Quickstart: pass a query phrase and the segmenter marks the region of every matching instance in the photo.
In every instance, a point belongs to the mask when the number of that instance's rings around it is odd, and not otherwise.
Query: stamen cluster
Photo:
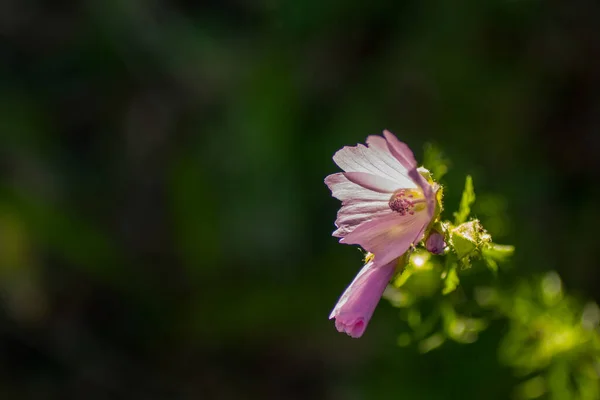
[[[394,192],[390,198],[388,205],[389,204],[390,209],[396,212],[403,216],[407,214],[414,215],[414,208],[415,204],[414,200],[414,196],[411,192],[404,189]]]

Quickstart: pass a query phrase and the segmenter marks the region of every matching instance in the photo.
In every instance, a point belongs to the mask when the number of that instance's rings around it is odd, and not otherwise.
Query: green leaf
[[[431,351],[439,347],[444,343],[446,339],[444,335],[440,333],[436,333],[425,339],[419,342],[418,346],[420,353],[426,353]]]
[[[439,323],[440,315],[439,308],[431,313],[424,319],[423,319],[419,325],[413,328],[414,334],[413,336],[415,340],[421,340],[432,333]]]
[[[508,245],[492,244],[482,247],[482,254],[484,258],[499,262],[505,262],[511,257],[514,252],[514,246]]]
[[[448,170],[449,160],[445,159],[441,150],[436,146],[430,143],[426,143],[424,151],[424,165],[432,174],[435,179],[439,181],[446,174]]]
[[[399,288],[405,284],[410,277],[414,271],[413,264],[406,261],[409,256],[408,252],[398,259],[397,264],[397,269],[401,270],[395,276],[392,280],[394,287]],[[364,261],[368,261],[366,257]]]
[[[489,269],[495,273],[498,269],[498,262],[502,263],[503,262],[507,261],[510,256],[514,253],[514,246],[506,245],[502,245],[490,243],[482,247],[481,253],[484,260]]]
[[[408,266],[403,269],[401,273],[399,273],[393,281],[393,283],[394,287],[399,288],[403,286],[406,282],[413,272],[413,268],[409,266]]]
[[[455,220],[455,225],[461,224],[465,222],[469,216],[471,211],[471,206],[475,200],[476,196],[475,195],[472,178],[469,174],[466,178],[465,186],[460,203],[458,212],[454,212]]]
[[[498,265],[496,261],[494,259],[490,258],[484,256],[483,258],[487,267],[493,272],[496,273],[498,270]]]
[[[453,263],[447,273],[446,277],[444,281],[444,287],[442,293],[446,295],[454,291],[458,286],[460,282],[457,272],[457,264]]]

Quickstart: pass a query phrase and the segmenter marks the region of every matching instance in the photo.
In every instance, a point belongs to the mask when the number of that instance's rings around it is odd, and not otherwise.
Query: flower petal
[[[327,176],[325,179],[325,183],[331,191],[334,197],[342,201],[342,204],[353,204],[358,202],[371,201],[383,201],[388,202],[390,197],[389,193],[378,193],[351,182],[343,173],[337,173]]]
[[[343,173],[338,173],[329,176],[324,180],[332,192],[333,196],[342,201],[342,206],[338,213],[335,224],[338,229],[332,235],[336,237],[342,237],[353,230],[356,226],[373,218],[381,213],[389,210],[389,193],[380,193],[369,190],[348,180]]]
[[[436,192],[432,186],[416,169],[408,172],[412,180],[418,184],[422,191],[427,203],[427,210],[430,220],[434,216],[436,204]]]
[[[387,130],[383,130],[383,134],[387,142],[388,147],[392,155],[408,170],[413,170],[417,168],[417,163],[412,152],[408,146],[404,143],[398,140],[397,137]]]
[[[343,206],[338,212],[335,224],[338,228],[332,235],[336,237],[342,237],[351,232],[354,228],[362,223],[377,217],[382,213],[390,210],[388,201],[370,201],[366,202],[359,202]]]
[[[382,163],[397,172],[396,179],[404,184],[403,188],[416,188],[417,186],[410,178],[408,174],[408,169],[398,161],[398,159],[391,153],[386,139],[381,136],[372,135],[367,137],[366,142],[370,149],[377,153],[378,162]]]
[[[343,170],[347,172],[360,172],[373,174],[397,182],[399,187],[404,188],[413,188],[417,186],[412,182],[408,176],[408,171],[393,157],[386,157],[386,161],[382,160],[381,156],[382,152],[380,148],[373,148],[358,144],[357,146],[351,147],[347,146],[339,150],[333,157],[334,162]]]
[[[345,172],[344,175],[350,181],[370,190],[381,193],[386,193],[390,194],[399,189],[401,189],[398,184],[398,183],[386,178],[376,175],[368,173],[360,172]]]
[[[338,332],[344,332],[354,338],[362,336],[379,301],[388,283],[392,277],[395,271],[396,259],[391,262],[382,266],[372,261],[368,262],[361,270],[339,299],[329,318],[336,318],[335,324]]]
[[[390,210],[389,212],[381,212],[378,217],[362,223],[340,240],[341,243],[352,244],[358,244],[366,250],[374,254],[379,264],[384,264],[389,262],[405,253],[411,245],[419,242],[422,238],[425,229],[431,218],[425,210],[417,212],[413,215],[401,215]]]

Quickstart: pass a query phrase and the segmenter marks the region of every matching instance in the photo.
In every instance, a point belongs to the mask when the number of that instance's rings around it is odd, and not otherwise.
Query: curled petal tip
[[[383,266],[378,266],[372,261],[368,262],[362,269],[340,298],[334,309],[330,315],[329,319],[335,318],[335,325],[338,331],[345,333],[354,338],[362,336],[377,305],[389,281],[393,275],[395,270],[395,261]]]

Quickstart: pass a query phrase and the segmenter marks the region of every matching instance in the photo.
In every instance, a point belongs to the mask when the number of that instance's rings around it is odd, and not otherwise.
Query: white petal
[[[388,146],[386,139],[380,136],[373,135],[368,137],[366,141],[372,153],[376,155],[375,160],[371,159],[374,163],[381,164],[395,171],[394,179],[400,183],[403,188],[416,188],[417,186],[409,176],[407,168],[399,162],[397,158],[392,155]]]
[[[354,147],[347,146],[336,152],[333,158],[336,164],[342,169],[347,172],[362,172],[380,176],[391,180],[397,182],[399,188],[415,188],[416,186],[410,179],[406,170],[400,163],[400,162],[390,155],[386,155],[381,149],[368,147],[361,144]]]
[[[386,193],[390,195],[395,191],[402,188],[394,181],[381,176],[363,172],[347,172],[343,174],[348,180],[365,188],[377,192],[382,193]]]
[[[336,173],[326,177],[325,182],[331,191],[334,197],[342,201],[344,205],[349,204],[353,204],[366,201],[383,201],[388,202],[390,197],[390,193],[380,193],[367,189],[348,180],[343,173]]]

